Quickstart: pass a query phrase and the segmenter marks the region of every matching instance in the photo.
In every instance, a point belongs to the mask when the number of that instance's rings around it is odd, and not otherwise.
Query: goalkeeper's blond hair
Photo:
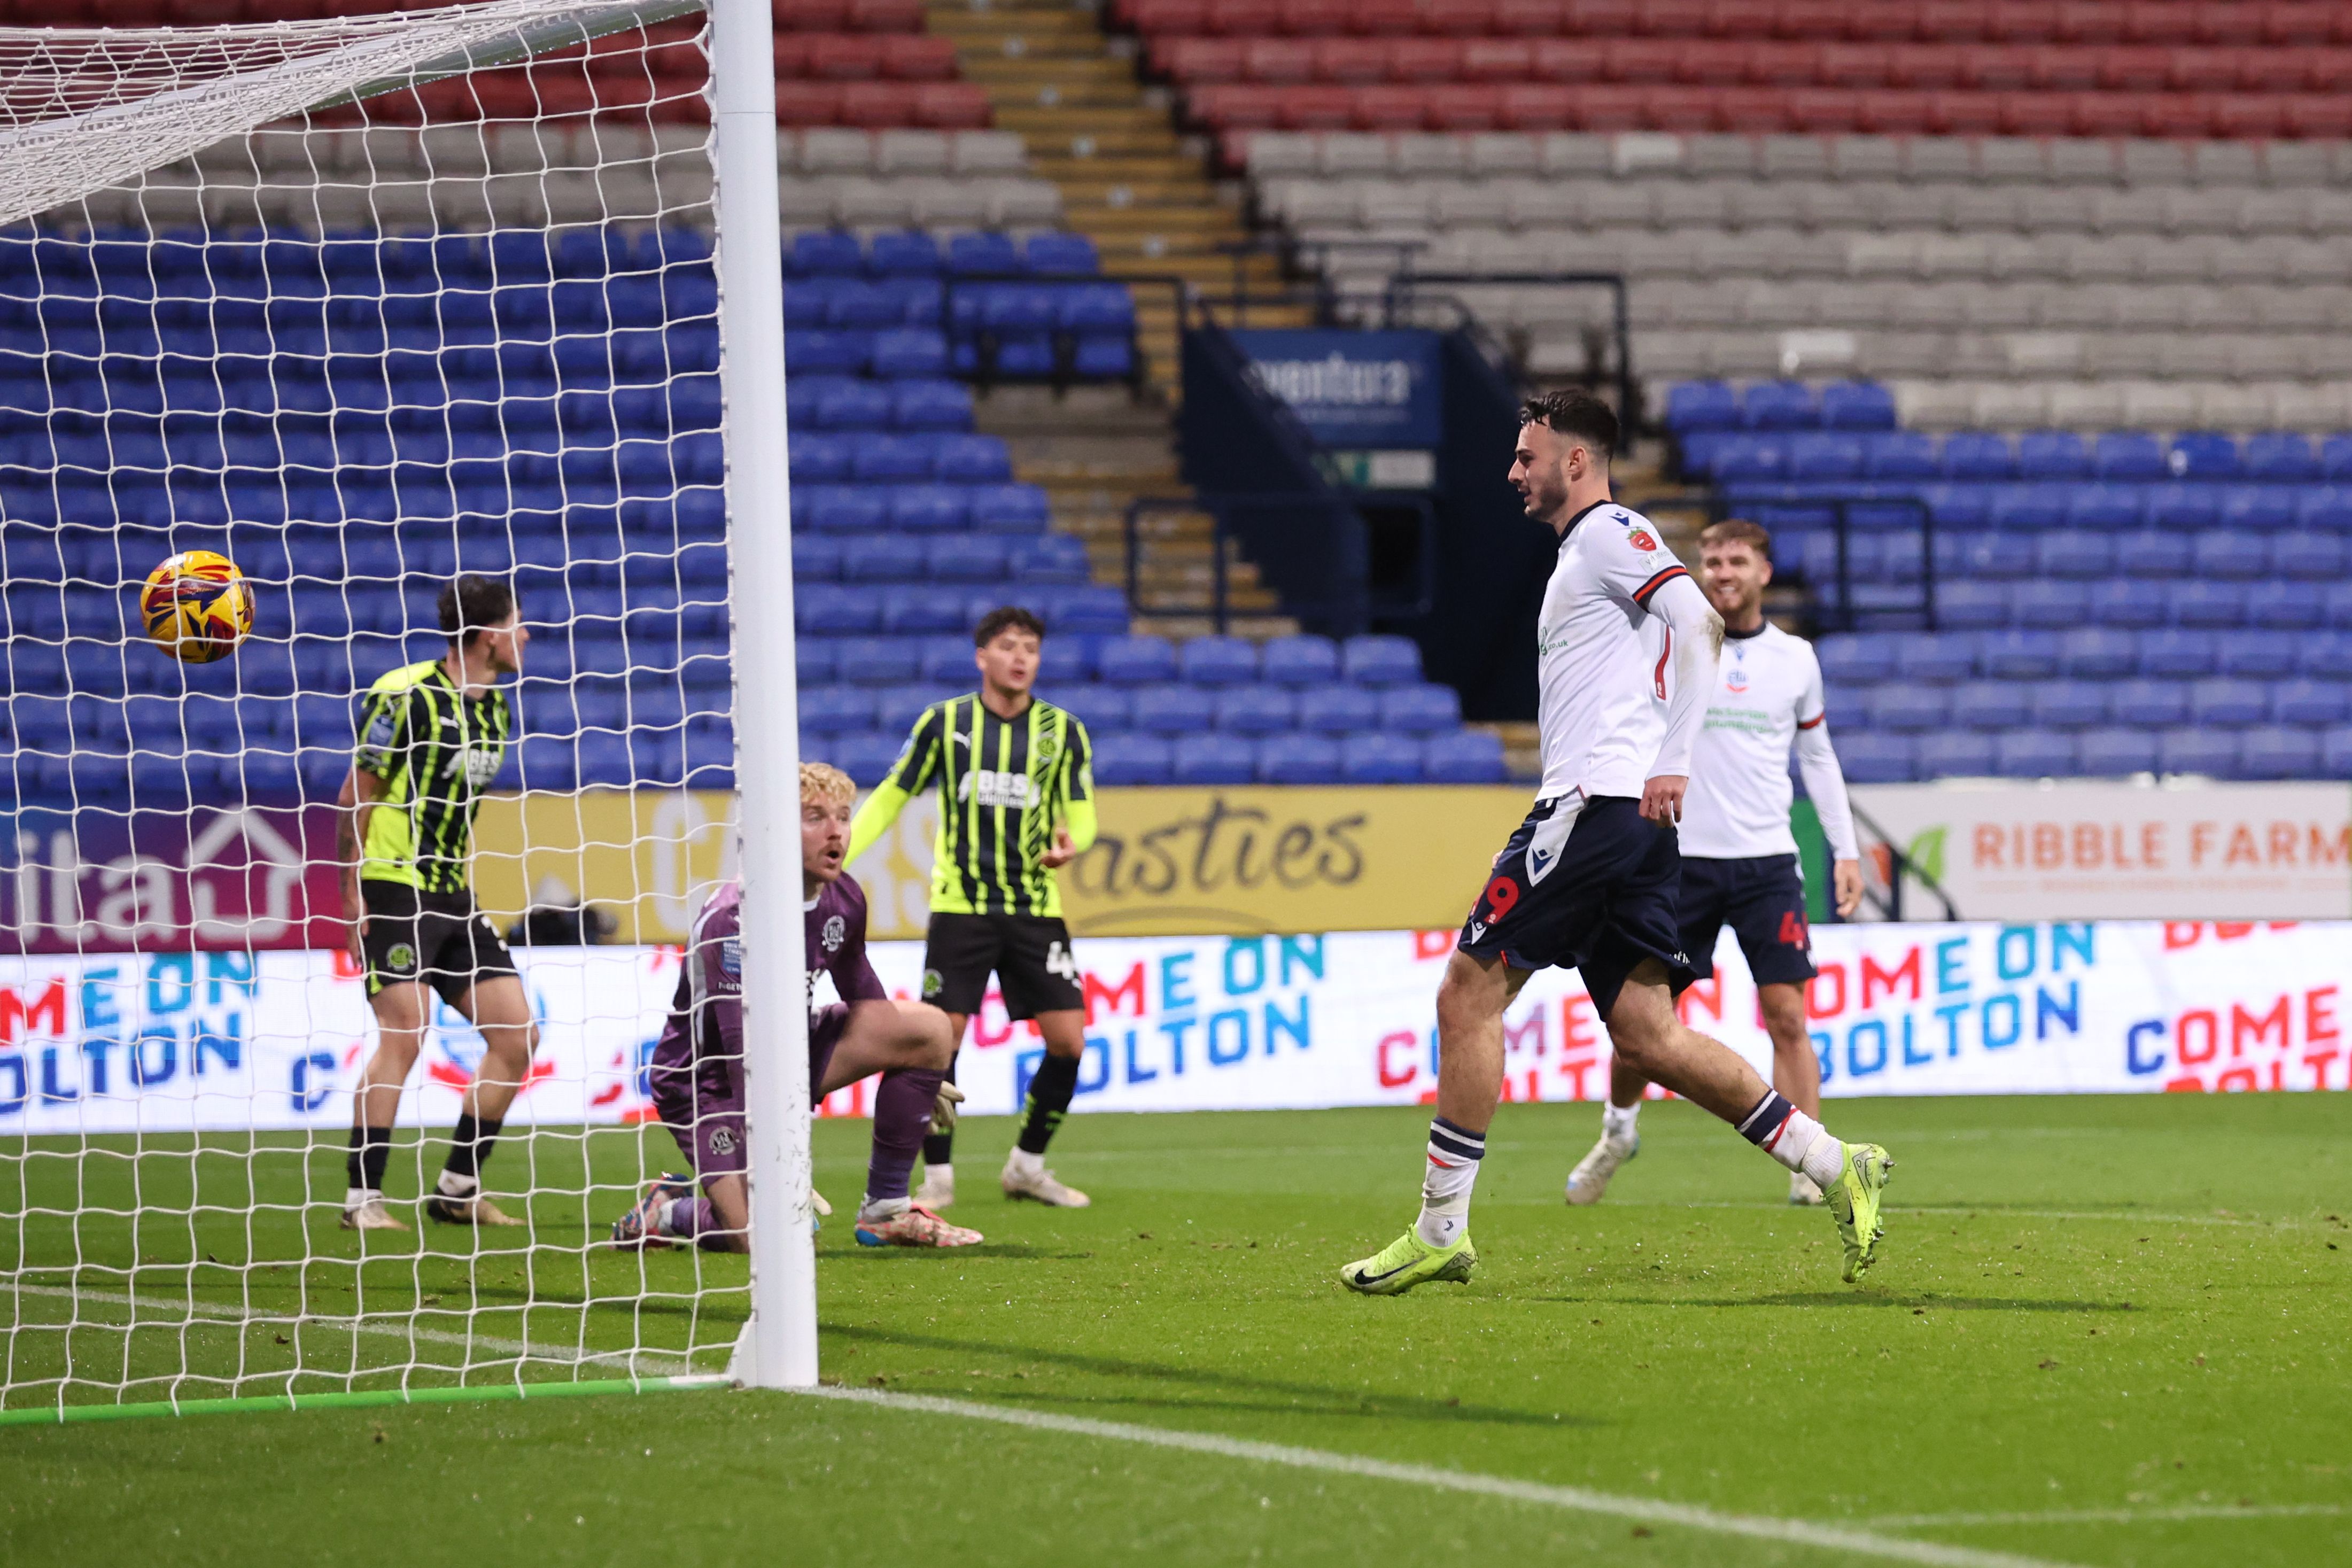
[[[852,779],[839,769],[822,763],[802,763],[799,769],[801,800],[803,806],[813,802],[832,805],[855,803],[856,787]]]

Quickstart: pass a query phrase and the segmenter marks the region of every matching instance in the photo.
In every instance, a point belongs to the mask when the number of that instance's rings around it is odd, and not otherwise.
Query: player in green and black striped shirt
[[[945,1010],[959,1046],[994,972],[1011,1019],[1034,1019],[1047,1051],[1029,1087],[1022,1131],[1001,1176],[1005,1194],[1062,1206],[1087,1206],[1088,1198],[1056,1180],[1041,1159],[1074,1093],[1084,1047],[1085,1000],[1053,872],[1093,844],[1097,830],[1089,740],[1076,717],[1031,695],[1045,627],[1027,610],[1006,606],[986,616],[974,630],[980,689],[927,708],[889,775],[856,815],[845,863],[877,842],[909,799],[936,781],[940,798],[924,975],[924,999]],[[925,1139],[926,1176],[918,1202],[937,1209],[953,1201],[950,1133]]]
[[[507,584],[463,575],[444,588],[436,608],[449,646],[444,657],[389,671],[366,694],[356,754],[340,800],[339,847],[352,958],[361,965],[380,1037],[356,1094],[343,1223],[347,1229],[406,1229],[384,1206],[382,1189],[400,1096],[429,1026],[428,985],[478,1028],[487,1046],[480,1069],[467,1089],[449,1158],[425,1211],[436,1220],[472,1225],[519,1225],[481,1196],[479,1174],[529,1068],[538,1039],[530,1005],[510,954],[475,901],[469,877],[473,823],[514,730],[509,700],[498,682],[519,672],[529,637]]]

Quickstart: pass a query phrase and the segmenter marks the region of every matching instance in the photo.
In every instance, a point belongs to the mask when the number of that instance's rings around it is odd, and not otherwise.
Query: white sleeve
[[[1665,734],[1649,776],[1689,775],[1696,741],[1704,724],[1709,698],[1714,689],[1721,633],[1720,620],[1689,574],[1677,569],[1646,594],[1646,610],[1664,625],[1667,645],[1661,656],[1661,668],[1672,666]]]
[[[1845,782],[1828,732],[1823,685],[1818,665],[1808,649],[1807,662],[1810,668],[1807,682],[1798,705],[1796,741],[1797,763],[1834,859],[1858,859],[1858,843]]]

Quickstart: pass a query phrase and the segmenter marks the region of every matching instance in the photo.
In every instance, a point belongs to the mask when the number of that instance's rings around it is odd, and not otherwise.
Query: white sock
[[[1638,1138],[1637,1122],[1641,1104],[1638,1099],[1633,1106],[1621,1108],[1612,1103],[1604,1103],[1603,1124],[1604,1137],[1616,1144],[1631,1144]]]
[[[347,1211],[355,1210],[368,1202],[381,1199],[381,1193],[377,1190],[355,1187],[347,1188],[344,1207]]]
[[[911,1205],[911,1199],[908,1197],[881,1200],[863,1196],[856,1218],[860,1221],[881,1221],[890,1219],[905,1213]]]
[[[954,1179],[952,1163],[943,1163],[926,1166],[925,1179],[927,1183],[935,1178],[944,1184],[951,1185]]]
[[[1009,1152],[1006,1170],[1026,1176],[1034,1176],[1042,1173],[1044,1168],[1043,1156],[1016,1148]]]
[[[1790,1170],[1804,1173],[1825,1190],[1838,1180],[1844,1164],[1844,1147],[1816,1121],[1797,1109],[1776,1091],[1770,1091],[1738,1126],[1738,1131]]]
[[[675,1223],[675,1211],[681,1199],[670,1199],[665,1201],[656,1207],[652,1215],[652,1230],[656,1234],[667,1236],[675,1236],[678,1234]]]
[[[478,1192],[480,1184],[478,1177],[462,1175],[445,1168],[436,1184],[436,1190],[443,1195],[453,1198],[464,1198],[473,1196]]]
[[[1432,1121],[1424,1175],[1423,1208],[1415,1225],[1416,1235],[1430,1247],[1444,1247],[1454,1245],[1465,1232],[1469,1202],[1485,1150],[1485,1135],[1466,1131],[1441,1117]]]

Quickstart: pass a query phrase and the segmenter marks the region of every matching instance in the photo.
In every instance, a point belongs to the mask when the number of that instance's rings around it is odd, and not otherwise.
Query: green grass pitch
[[[949,1255],[859,1250],[845,1222],[863,1173],[865,1123],[818,1127],[818,1184],[844,1210],[819,1238],[824,1378],[845,1387],[1265,1443],[1603,1493],[1612,1512],[886,1405],[722,1391],[0,1426],[12,1481],[0,1510],[0,1562],[481,1562],[850,1564],[912,1563],[1825,1563],[1879,1560],[2112,1565],[2352,1562],[2352,1100],[2274,1095],[1833,1102],[1831,1125],[1896,1153],[1885,1261],[1862,1287],[1843,1286],[1827,1216],[1780,1205],[1783,1173],[1723,1128],[1679,1102],[1644,1112],[1644,1148],[1600,1208],[1568,1210],[1559,1186],[1598,1128],[1591,1106],[1504,1107],[1473,1212],[1483,1263],[1474,1283],[1379,1300],[1347,1295],[1332,1273],[1391,1237],[1412,1213],[1426,1112],[1406,1110],[1074,1119],[1053,1159],[1097,1204],[1083,1213],[1008,1205],[992,1186],[1012,1125],[967,1122],[957,1218],[988,1232],[985,1247]],[[128,1223],[100,1215],[7,1220],[6,1259],[85,1265],[84,1289],[184,1297],[192,1263],[199,1299],[339,1314],[425,1305],[426,1359],[463,1361],[463,1306],[482,1305],[480,1334],[546,1350],[530,1376],[613,1376],[562,1362],[636,1344],[717,1366],[743,1311],[740,1259],[577,1253],[643,1163],[674,1163],[658,1133],[615,1132],[502,1149],[491,1183],[507,1192],[534,1162],[536,1249],[438,1230],[360,1253],[331,1212],[251,1205],[340,1198],[340,1150],[41,1159],[0,1151],[0,1206],[122,1206],[135,1178],[158,1209],[206,1206],[142,1222],[149,1272],[134,1286],[86,1266],[128,1263]],[[176,1365],[253,1373],[344,1358],[348,1387],[385,1386],[405,1341],[231,1323],[111,1337],[131,1378]],[[15,1295],[8,1379],[54,1377],[61,1297]],[[1863,1531],[1861,1545],[1731,1538],[1706,1522],[1732,1513]],[[308,1268],[238,1269],[303,1244]],[[584,1160],[605,1190],[576,1198]],[[1709,1514],[1627,1512],[1657,1501]]]

